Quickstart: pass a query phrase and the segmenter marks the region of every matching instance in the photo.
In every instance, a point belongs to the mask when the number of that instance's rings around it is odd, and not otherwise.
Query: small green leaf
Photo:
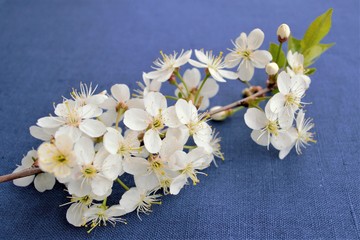
[[[329,43],[331,44],[317,44],[305,50],[303,54],[304,56],[304,67],[306,67],[312,65],[320,56],[322,54],[327,50],[335,44],[333,43]]]
[[[331,27],[332,21],[331,21],[333,10],[331,7],[330,9],[326,11],[326,12],[315,19],[310,25],[305,34],[301,45],[302,49],[306,49],[319,43],[329,32]]]
[[[279,45],[278,45],[274,43],[270,43],[269,50],[269,51],[271,54],[274,62],[275,62],[275,60],[279,67],[280,68],[284,66],[286,61],[285,54],[282,49],[280,49],[280,53],[278,61],[276,61],[277,53],[278,55]]]
[[[316,69],[317,68],[309,68],[305,70],[305,74],[307,75],[311,75],[315,73]]]
[[[258,97],[254,99],[250,99],[247,101],[249,105],[249,108],[254,107],[259,108],[259,104],[263,101],[270,99],[270,97]]]
[[[271,93],[273,95],[277,94],[275,93],[279,93],[279,92],[278,88],[276,88],[272,90]]]
[[[295,52],[301,52],[301,40],[295,38],[291,36],[290,36],[288,40],[288,50],[290,50],[294,53]]]

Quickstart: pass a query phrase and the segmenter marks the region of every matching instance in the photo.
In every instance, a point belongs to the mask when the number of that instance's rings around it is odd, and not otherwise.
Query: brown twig
[[[16,179],[25,177],[40,173],[43,171],[40,168],[36,167],[32,167],[21,171],[9,174],[1,176],[0,177],[0,183],[6,182],[9,181]]]
[[[271,89],[267,88],[265,88],[248,97],[242,99],[227,105],[215,110],[211,111],[208,113],[210,116],[215,114],[221,112],[237,107],[241,106],[247,101],[253,98],[255,98],[267,93],[271,91]]]

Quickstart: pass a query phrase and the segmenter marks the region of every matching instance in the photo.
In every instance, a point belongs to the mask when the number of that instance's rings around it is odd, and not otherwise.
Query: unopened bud
[[[265,69],[267,74],[270,76],[272,76],[276,74],[278,74],[276,73],[280,70],[279,69],[278,65],[274,62],[267,64]]]
[[[222,121],[224,120],[230,115],[228,110],[224,110],[226,111],[223,111],[216,113],[212,115],[211,114],[211,119],[217,121]],[[211,107],[210,112],[215,111],[221,108],[221,106],[216,106],[212,108]]]
[[[176,83],[176,78],[175,74],[172,74],[170,78],[168,80],[170,84],[175,85]]]
[[[286,24],[281,24],[278,28],[277,32],[278,40],[278,41],[282,43],[287,41],[287,40],[289,37],[291,32],[289,26]]]

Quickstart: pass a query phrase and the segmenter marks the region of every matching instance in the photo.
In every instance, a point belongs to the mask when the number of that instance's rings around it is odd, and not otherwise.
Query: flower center
[[[297,98],[294,94],[290,93],[286,95],[285,98],[285,104],[286,106],[291,105],[297,105],[297,106],[299,105],[299,101],[298,96]]]
[[[161,117],[158,117],[154,118],[154,119],[152,123],[152,128],[155,129],[160,129],[164,128],[164,123],[163,125]]]
[[[63,155],[59,155],[54,157],[56,159],[53,159],[59,163],[65,164],[67,162],[67,158]]]
[[[266,127],[264,128],[270,133],[276,135],[278,134],[278,125],[276,121],[269,121]]]
[[[84,167],[82,171],[84,177],[87,178],[93,178],[97,173],[97,171],[93,165],[88,165]]]
[[[181,171],[182,174],[186,174],[189,178],[190,177],[193,182],[193,185],[196,185],[199,181],[199,180],[196,175],[196,172],[193,167],[191,163],[189,163],[186,167],[186,168]]]
[[[246,50],[242,51],[236,52],[244,58],[244,59],[248,59],[249,61],[252,52],[249,50]]]
[[[164,166],[164,165],[161,160],[158,156],[151,158],[150,171],[151,171],[155,172],[160,175],[165,175]]]
[[[294,67],[293,70],[296,74],[303,74],[304,70],[303,65],[301,64],[299,65]]]

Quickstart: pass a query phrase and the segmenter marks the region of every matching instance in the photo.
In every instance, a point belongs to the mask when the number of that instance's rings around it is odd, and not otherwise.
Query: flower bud
[[[172,74],[168,80],[170,84],[175,85],[176,83],[176,78],[175,74]]]
[[[222,121],[226,119],[229,115],[229,112],[227,111],[222,111],[220,112],[219,112],[215,114],[211,115],[211,119],[217,121]],[[217,110],[221,108],[221,106],[216,106],[212,108],[211,107],[210,112],[213,111]]]
[[[276,73],[280,70],[279,69],[278,65],[274,62],[267,64],[265,69],[267,74],[270,76],[272,76],[276,74],[278,74]]]
[[[277,32],[278,40],[281,43],[286,42],[289,37],[291,32],[290,33],[290,29],[288,25],[286,24],[281,24],[278,28]]]

